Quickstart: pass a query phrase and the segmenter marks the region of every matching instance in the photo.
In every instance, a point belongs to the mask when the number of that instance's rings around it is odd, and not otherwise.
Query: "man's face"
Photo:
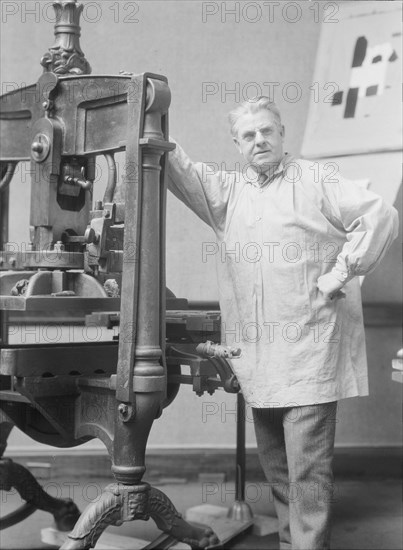
[[[278,120],[273,113],[267,110],[260,110],[259,112],[242,115],[237,122],[237,136],[234,141],[240,152],[249,164],[256,166],[257,171],[263,172],[267,172],[277,167],[283,156],[284,127],[279,124]]]

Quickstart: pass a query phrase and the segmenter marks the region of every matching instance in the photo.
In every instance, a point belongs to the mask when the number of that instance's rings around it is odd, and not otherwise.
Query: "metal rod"
[[[111,203],[113,200],[117,179],[117,174],[116,165],[113,153],[105,153],[104,156],[107,162],[108,168],[108,179],[106,188],[103,199],[103,204],[107,203]]]
[[[246,470],[245,447],[245,402],[242,393],[238,391],[237,398],[237,424],[236,447],[236,471],[235,492],[237,501],[245,501],[245,486]]]
[[[10,188],[6,185],[0,193],[0,250],[5,250],[5,245],[8,241],[9,225],[9,202]],[[8,344],[9,335],[8,328],[8,313],[0,310],[0,345],[4,346]],[[9,175],[9,165],[7,166],[7,172]],[[11,182],[12,173],[9,177]]]

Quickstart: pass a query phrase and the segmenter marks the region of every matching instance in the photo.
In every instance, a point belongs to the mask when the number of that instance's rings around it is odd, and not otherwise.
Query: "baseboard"
[[[197,479],[202,474],[223,474],[227,480],[233,480],[235,472],[235,451],[231,449],[155,449],[148,452],[146,459],[147,470],[145,478],[150,480],[163,477],[193,479]],[[339,447],[335,449],[334,464],[335,476],[356,478],[375,477],[402,478],[402,447]],[[109,456],[105,453],[96,452],[92,453],[56,454],[48,453],[19,456],[9,451],[6,456],[22,464],[33,463],[46,463],[50,465],[47,469],[47,478],[56,478],[64,476],[89,478],[96,477],[111,477]],[[256,449],[246,449],[247,480],[264,480]]]

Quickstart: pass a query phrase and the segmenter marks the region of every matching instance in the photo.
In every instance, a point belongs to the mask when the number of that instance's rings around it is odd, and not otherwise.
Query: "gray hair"
[[[266,110],[270,112],[275,116],[276,122],[281,131],[282,124],[280,112],[276,104],[266,96],[259,96],[252,99],[245,101],[240,105],[229,113],[228,117],[230,125],[230,130],[233,137],[237,137],[237,122],[240,117],[247,114],[254,114],[261,110]]]

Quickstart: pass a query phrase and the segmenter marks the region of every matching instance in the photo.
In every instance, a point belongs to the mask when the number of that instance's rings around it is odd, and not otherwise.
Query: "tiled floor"
[[[334,506],[334,524],[332,538],[332,549],[364,550],[381,549],[388,550],[403,548],[402,527],[402,496],[401,481],[397,479],[367,479],[341,479],[337,481],[337,494]],[[187,482],[172,479],[157,486],[168,495],[182,514],[190,507],[203,503],[224,506],[230,506],[234,498],[234,483],[212,483]],[[18,525],[0,532],[0,546],[2,550],[13,549],[27,549],[51,548],[41,541],[40,532],[42,528],[52,526],[52,517],[44,512],[38,511]],[[55,496],[72,497],[81,510],[92,500],[97,499],[103,487],[112,480],[103,478],[94,478],[89,481],[77,479],[72,482],[67,479],[60,478],[42,482],[50,494]],[[274,515],[274,511],[267,485],[260,483],[248,482],[246,486],[246,496],[255,514]],[[260,537],[247,533],[232,541],[225,548],[251,550],[264,549],[269,550],[278,548],[278,538],[276,534]],[[108,528],[109,532],[151,540],[159,534],[154,522],[150,520],[127,523],[118,528],[114,527]],[[17,494],[1,493],[1,509],[2,515],[16,508],[22,502]]]

